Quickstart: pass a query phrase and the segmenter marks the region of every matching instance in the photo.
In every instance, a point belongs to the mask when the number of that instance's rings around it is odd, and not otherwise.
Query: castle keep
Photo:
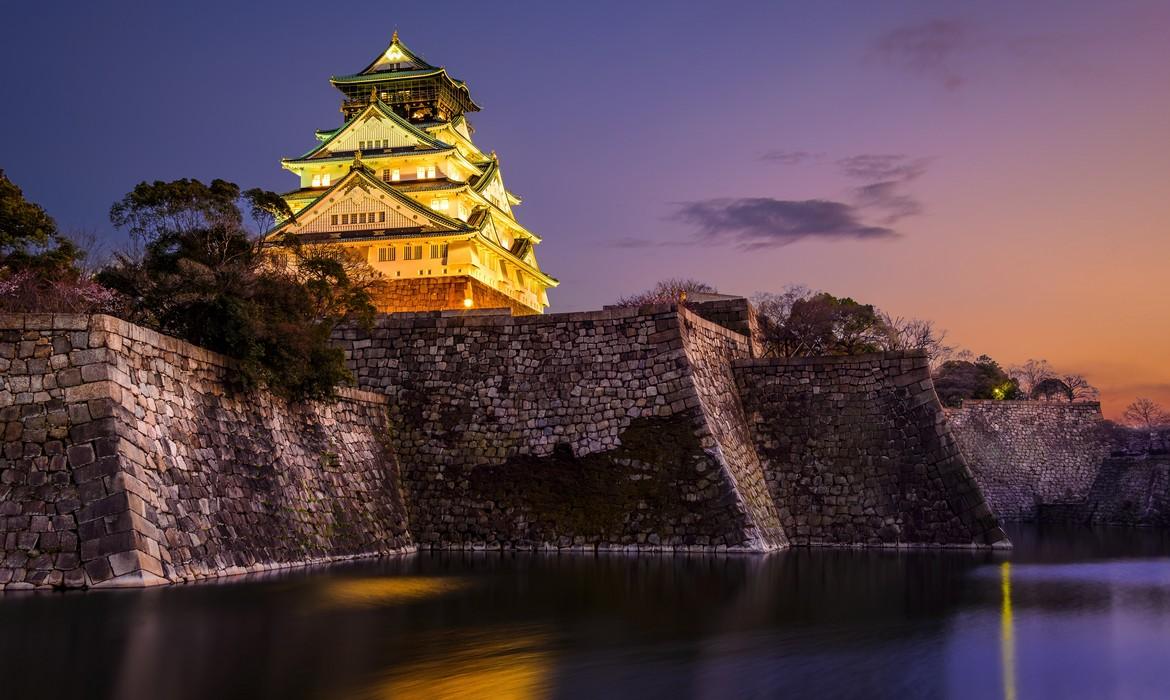
[[[498,156],[481,151],[472,140],[473,130],[465,114],[479,110],[464,82],[452,78],[444,68],[431,65],[404,45],[395,32],[390,46],[360,72],[330,79],[344,95],[341,107],[344,123],[338,128],[316,132],[320,144],[298,157],[285,159],[281,165],[299,177],[299,187],[283,196],[295,216],[278,224],[269,235],[272,240],[289,234],[306,243],[333,243],[346,247],[382,274],[389,284],[376,303],[381,312],[478,308],[506,308],[519,315],[542,313],[548,305],[547,290],[558,281],[541,271],[534,251],[541,238],[518,223],[513,211],[521,200],[504,186]]]

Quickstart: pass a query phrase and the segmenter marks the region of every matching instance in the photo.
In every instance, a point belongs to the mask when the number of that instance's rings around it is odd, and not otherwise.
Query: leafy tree
[[[704,293],[713,294],[718,293],[716,289],[710,285],[693,279],[685,278],[672,278],[660,281],[652,288],[637,294],[619,298],[613,305],[617,307],[634,307],[657,304],[675,304],[685,300],[686,295],[691,294]]]
[[[22,190],[0,170],[0,264],[7,272],[14,273],[29,270],[48,278],[75,273],[74,264],[80,255],[76,246],[59,232],[55,221],[38,205],[25,199]]]
[[[1135,428],[1150,430],[1163,427],[1170,426],[1170,415],[1156,402],[1148,398],[1138,398],[1126,408],[1123,414],[1123,419],[1126,424]]]
[[[857,355],[882,350],[889,333],[882,315],[874,306],[860,303],[848,297],[839,298],[824,292],[812,292],[802,287],[790,287],[780,294],[761,294],[754,298],[759,315],[761,335],[768,354],[783,357],[810,355]]]
[[[964,399],[979,399],[1012,400],[1022,397],[1017,380],[1008,375],[997,362],[985,354],[972,361],[954,360],[944,362],[935,373],[934,378],[935,389],[942,403],[947,406],[958,407]]]
[[[1070,386],[1058,377],[1048,377],[1036,383],[1028,394],[1029,398],[1033,400],[1066,400],[1070,402],[1074,400],[1074,394]]]
[[[268,246],[251,236],[244,226],[244,212],[270,211],[277,216],[292,216],[277,196],[257,190],[242,191],[234,184],[218,179],[207,185],[197,180],[142,183],[111,208],[111,221],[141,242],[141,254],[120,253],[112,264],[99,273],[99,280],[127,297],[127,318],[239,360],[238,379],[245,388],[261,384],[293,398],[315,398],[332,396],[336,386],[351,379],[341,350],[330,344],[330,337],[337,324],[349,320],[367,321],[372,317],[371,282],[377,275],[360,261],[348,258],[341,249],[296,246],[291,240]]]
[[[110,312],[116,309],[118,302],[117,295],[93,281],[77,264],[84,255],[79,246],[59,231],[55,221],[38,205],[25,199],[22,190],[0,171],[0,312],[72,312],[77,313]]]

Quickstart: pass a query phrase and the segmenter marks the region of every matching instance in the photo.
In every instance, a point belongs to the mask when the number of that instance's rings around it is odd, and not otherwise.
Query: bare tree
[[[1137,399],[1127,407],[1123,414],[1123,421],[1131,427],[1150,430],[1170,425],[1170,415],[1156,402],[1148,398],[1141,397]]]
[[[613,305],[619,307],[635,307],[654,304],[674,304],[685,300],[686,294],[699,293],[706,293],[713,294],[718,293],[716,289],[710,285],[693,279],[685,278],[672,278],[658,282],[653,288],[637,294],[619,298]]]
[[[882,312],[882,319],[887,331],[883,349],[890,351],[911,350],[924,350],[933,362],[938,358],[949,357],[955,349],[945,345],[945,339],[947,334],[945,330],[936,328],[934,322],[929,320],[897,317]]]
[[[1069,401],[1095,401],[1099,399],[1100,393],[1098,389],[1090,384],[1084,376],[1076,373],[1061,375],[1061,380],[1069,390]]]
[[[1046,359],[1029,359],[1023,364],[1010,367],[1008,371],[1010,376],[1019,382],[1021,391],[1025,396],[1032,397],[1037,388],[1046,380],[1058,377],[1057,373]]]

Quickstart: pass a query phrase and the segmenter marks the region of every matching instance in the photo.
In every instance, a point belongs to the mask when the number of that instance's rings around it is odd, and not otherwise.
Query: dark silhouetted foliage
[[[333,395],[337,386],[351,380],[342,351],[330,344],[330,337],[337,324],[347,320],[368,321],[374,312],[370,294],[378,276],[361,261],[350,258],[342,249],[325,246],[303,248],[286,241],[265,245],[245,230],[243,206],[253,214],[292,215],[279,197],[255,189],[242,193],[236,185],[218,179],[207,185],[192,179],[172,182],[142,183],[111,208],[111,221],[128,230],[141,244],[140,255],[121,254],[99,274],[99,281],[126,296],[128,319],[237,359],[241,384],[248,388],[261,384],[292,398],[321,398]]]
[[[65,312],[72,313],[113,312],[118,304],[117,295],[91,280],[77,265],[82,255],[77,245],[60,233],[54,220],[38,205],[25,199],[22,190],[0,171],[0,312]]]
[[[984,354],[973,361],[955,360],[944,362],[935,373],[934,378],[935,389],[942,403],[947,406],[958,407],[964,399],[979,399],[1012,400],[1023,398],[1017,381],[1009,376],[998,363]]]

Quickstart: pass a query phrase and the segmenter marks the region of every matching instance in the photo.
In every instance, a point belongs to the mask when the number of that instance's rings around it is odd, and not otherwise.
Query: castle
[[[765,553],[793,546],[1005,548],[1010,545],[1000,519],[1170,524],[1170,470],[1164,441],[1107,459],[1097,406],[983,403],[943,414],[924,353],[905,352],[843,357],[770,358],[758,351],[755,314],[744,298],[698,295],[682,304],[543,315],[552,278],[539,271],[533,252],[539,238],[516,223],[496,158],[475,147],[464,113],[478,110],[465,85],[410,52],[395,35],[389,48],[359,74],[332,78],[344,95],[342,127],[319,134],[321,145],[284,166],[301,177],[301,187],[284,196],[294,214],[269,234],[340,245],[364,257],[388,279],[382,311],[372,327],[343,327],[334,335],[357,382],[332,401],[292,402],[264,390],[240,392],[233,382],[235,360],[108,316],[0,314],[0,590],[154,585],[426,549],[513,551]]]
[[[334,243],[349,249],[387,278],[386,288],[375,301],[380,312],[481,308],[509,308],[514,315],[541,314],[548,305],[547,290],[559,283],[540,269],[534,251],[541,238],[518,223],[512,209],[522,201],[504,186],[497,154],[482,152],[471,139],[474,132],[465,114],[480,111],[464,82],[452,78],[443,67],[432,66],[404,45],[395,31],[390,45],[360,72],[330,79],[344,96],[341,106],[344,122],[339,128],[317,132],[318,145],[299,157],[282,160],[282,166],[300,177],[299,188],[283,195],[294,216],[278,223],[269,234],[270,241],[289,234],[306,243]]]

